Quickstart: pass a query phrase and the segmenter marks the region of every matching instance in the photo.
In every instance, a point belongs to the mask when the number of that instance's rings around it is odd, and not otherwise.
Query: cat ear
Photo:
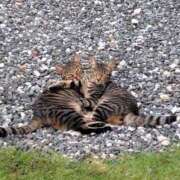
[[[60,75],[62,75],[64,71],[64,66],[62,65],[56,65],[55,68],[56,73]]]
[[[89,60],[92,67],[93,68],[95,68],[97,63],[97,62],[94,56],[91,56]]]
[[[80,54],[79,53],[75,53],[74,58],[73,56],[73,61],[79,63],[80,63]]]
[[[114,59],[112,60],[108,63],[108,69],[111,71],[116,70],[117,67],[119,63],[119,61]]]

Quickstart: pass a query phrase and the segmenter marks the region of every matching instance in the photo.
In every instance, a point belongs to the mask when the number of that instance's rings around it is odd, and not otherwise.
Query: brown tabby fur
[[[104,92],[93,111],[92,119],[94,120],[106,122],[111,124],[120,125],[125,124],[123,125],[140,126],[144,126],[153,127],[157,125],[168,124],[169,124],[177,120],[177,116],[171,115],[173,116],[149,116],[139,115],[136,99],[126,90],[118,86],[113,82],[109,82],[109,83]],[[98,63],[94,61],[94,65],[95,64],[93,69],[94,73],[98,73],[100,72]],[[95,80],[90,80],[93,81]]]
[[[116,62],[113,61],[107,64],[101,63],[96,62],[95,58],[91,57],[90,62],[92,66],[90,71],[86,72],[80,71],[83,72],[80,79],[81,79],[81,84],[82,86],[80,90],[85,97],[84,102],[85,100],[84,107],[94,110],[85,117],[94,121],[100,121],[111,124],[116,125],[121,125],[142,126],[146,126],[153,127],[157,125],[168,124],[173,122],[177,120],[177,116],[147,116],[139,115],[136,99],[126,90],[120,87],[116,84],[110,80],[110,75],[114,68],[116,68]]]
[[[81,108],[83,105],[81,100],[83,97],[78,89],[72,89],[76,87],[70,84],[71,80],[78,80],[81,74],[80,60],[79,56],[76,55],[73,60],[69,62],[69,63],[62,67],[58,66],[56,70],[61,72],[63,80],[59,82],[61,88],[54,86],[44,90],[38,97],[35,101],[32,106],[33,112],[33,117],[30,123],[27,125],[19,127],[8,127],[6,128],[0,127],[0,137],[4,137],[11,134],[25,134],[30,133],[36,130],[41,127],[50,126],[56,129],[72,129],[80,132],[86,134],[93,132],[98,133],[104,132],[111,129],[102,122],[94,122],[90,121],[86,122],[84,120],[84,112],[82,112]],[[66,87],[67,83],[69,85]]]
[[[148,126],[152,127],[160,124],[171,123],[177,120],[176,116],[159,117],[149,116],[140,116],[135,98],[126,90],[118,86],[110,80],[111,73],[116,67],[116,62],[112,61],[106,64],[96,62],[95,58],[91,57],[90,60],[91,67],[88,71],[81,68],[79,55],[75,55],[74,59],[65,66],[57,66],[56,71],[62,76],[63,80],[56,85],[51,86],[50,88],[43,91],[36,100],[33,105],[33,117],[31,121],[28,125],[20,127],[8,127],[6,128],[0,127],[0,137],[4,137],[10,134],[26,134],[32,132],[41,127],[50,126],[56,129],[71,129],[87,134],[92,132],[99,133],[112,129],[104,124],[108,123],[114,125]]]

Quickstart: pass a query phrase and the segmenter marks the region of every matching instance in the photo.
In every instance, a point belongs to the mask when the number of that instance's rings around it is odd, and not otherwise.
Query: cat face
[[[90,58],[91,69],[89,77],[89,81],[96,84],[103,84],[109,81],[111,76],[112,71],[117,67],[117,61],[113,60],[108,62],[109,63],[97,62],[96,59],[93,57]]]
[[[99,62],[98,63],[94,57],[90,57],[89,61],[90,65],[91,66],[86,69],[83,69],[81,64],[80,62],[80,58],[79,54],[75,54],[71,61],[69,62],[65,65],[57,65],[56,68],[56,72],[61,76],[63,80],[83,80],[90,83],[97,84],[103,84],[109,81],[111,76],[112,71],[116,68],[117,64],[117,61],[113,60],[108,62],[108,63]]]
[[[82,73],[82,68],[80,62],[80,58],[79,54],[75,54],[71,61],[64,65],[56,65],[56,73],[60,75],[61,75],[62,79],[65,80],[80,80]]]

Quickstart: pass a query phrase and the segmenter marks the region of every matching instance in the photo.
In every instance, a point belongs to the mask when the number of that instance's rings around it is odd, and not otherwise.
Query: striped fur
[[[70,81],[60,81],[61,86],[53,86],[48,89],[44,90],[38,97],[35,101],[32,106],[33,113],[33,117],[30,123],[21,127],[8,127],[6,128],[0,127],[0,137],[5,137],[11,134],[17,135],[20,134],[27,134],[37,130],[39,128],[46,127],[50,126],[56,129],[60,129],[67,130],[71,129],[86,134],[94,132],[97,133],[101,133],[111,129],[111,128],[104,123],[96,121],[97,122],[88,121],[84,121],[84,112],[82,112],[81,108],[83,104],[81,99],[83,98],[82,94],[76,89]],[[73,60],[66,65],[61,68],[59,65],[56,69],[59,73],[63,75],[62,77],[66,80],[71,80],[73,79],[78,80],[81,72],[79,56],[75,56]]]
[[[100,98],[98,103],[94,110],[93,116],[93,120],[100,121],[116,125],[124,125],[135,126],[154,127],[157,125],[169,124],[177,120],[177,116],[149,116],[139,115],[138,110],[137,104],[135,98],[129,93],[125,90],[119,87],[117,87],[117,85],[112,82],[108,86],[108,87],[101,98]]]
[[[151,115],[147,116],[139,115],[138,116],[133,114],[134,113],[131,113],[127,114],[124,118],[124,124],[127,125],[133,126],[135,127],[139,126],[150,127],[154,127],[158,125],[170,124],[178,120],[177,118],[178,117],[174,115],[170,116],[149,116]]]
[[[93,63],[92,70],[88,72],[90,73],[85,83],[92,86],[85,85],[87,88],[86,92],[89,92],[85,96],[89,102],[89,105],[96,105],[93,108],[93,113],[90,117],[95,121],[100,121],[111,124],[116,125],[125,125],[138,126],[153,127],[157,125],[169,124],[177,120],[177,116],[160,116],[156,117],[152,116],[145,116],[139,115],[137,103],[135,98],[126,90],[118,86],[113,82],[110,81],[110,74],[115,67],[116,67],[116,63],[112,63],[110,67],[109,64],[97,63],[94,57],[91,61],[92,65]]]

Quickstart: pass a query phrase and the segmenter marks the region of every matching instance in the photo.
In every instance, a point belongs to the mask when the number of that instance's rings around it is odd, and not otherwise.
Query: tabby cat
[[[92,66],[90,71],[86,72],[87,73],[82,73],[81,78],[81,92],[87,100],[83,104],[86,108],[93,109],[93,112],[89,114],[86,118],[88,118],[94,121],[100,121],[111,124],[116,125],[125,125],[138,126],[153,127],[157,125],[169,124],[177,120],[177,116],[147,116],[139,115],[137,103],[135,98],[126,90],[120,87],[116,84],[110,80],[110,75],[114,68],[116,68],[116,62],[111,62],[107,64],[101,63],[96,61],[95,58],[91,58],[90,62]]]
[[[92,116],[93,120],[106,122],[111,124],[120,125],[142,126],[149,127],[153,127],[157,125],[169,124],[177,120],[177,116],[174,115],[170,116],[147,116],[139,115],[136,99],[126,90],[118,86],[113,82],[109,82],[109,83],[105,91],[99,100],[97,105],[95,106],[94,111]],[[92,59],[94,64],[92,68],[93,68],[92,72],[95,74],[98,73],[98,74],[103,72],[101,63],[97,63],[95,59]]]
[[[71,80],[79,80],[81,73],[80,58],[76,54],[72,61],[61,67],[61,71],[62,77],[64,81],[60,81],[61,88],[56,88],[56,86],[44,90],[35,101],[32,106],[33,112],[33,118],[29,124],[21,127],[8,127],[6,128],[0,127],[0,137],[5,137],[11,134],[26,134],[34,131],[39,128],[46,127],[50,126],[56,129],[70,129],[78,131],[84,134],[93,133],[91,132],[99,133],[104,132],[111,129],[111,128],[101,121],[102,122],[94,122],[90,121],[86,122],[84,120],[84,112],[81,111],[82,103],[81,99],[84,98],[78,89],[73,89],[78,85],[74,86],[73,84],[69,83],[70,88],[66,88],[67,82],[72,82]],[[60,67],[58,67],[57,71],[60,71]]]

